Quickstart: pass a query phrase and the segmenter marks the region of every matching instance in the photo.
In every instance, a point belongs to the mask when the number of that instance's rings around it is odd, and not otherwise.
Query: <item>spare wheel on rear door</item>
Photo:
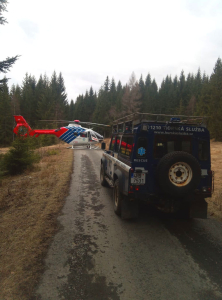
[[[161,191],[169,195],[176,196],[183,196],[194,191],[197,187],[200,181],[201,175],[201,169],[199,163],[195,157],[190,154],[186,152],[180,151],[176,151],[167,154],[160,160],[157,169],[157,180]]]

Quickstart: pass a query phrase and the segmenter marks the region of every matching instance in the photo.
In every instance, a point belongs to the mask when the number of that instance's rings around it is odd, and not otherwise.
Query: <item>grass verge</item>
[[[41,157],[41,161],[37,164],[33,168],[22,175],[5,178],[0,181],[0,275],[0,299],[30,299],[34,289],[44,268],[44,259],[52,237],[58,228],[57,218],[68,192],[73,163],[73,151],[67,150],[65,145],[57,145],[41,148],[37,150]]]
[[[211,157],[212,167],[211,167],[214,172],[214,192],[212,198],[208,198],[207,200],[208,204],[208,209],[209,215],[221,220],[222,222],[222,183],[221,185],[222,179],[222,142],[216,142],[212,141],[211,144]]]

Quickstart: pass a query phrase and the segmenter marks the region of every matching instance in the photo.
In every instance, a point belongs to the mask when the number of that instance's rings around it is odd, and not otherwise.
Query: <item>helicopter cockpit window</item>
[[[85,138],[86,136],[87,138],[87,133],[84,133],[84,132],[80,134],[80,136]]]

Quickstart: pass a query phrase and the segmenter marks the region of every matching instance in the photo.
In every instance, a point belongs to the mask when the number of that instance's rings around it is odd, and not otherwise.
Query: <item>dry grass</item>
[[[106,148],[104,149],[108,150],[109,148],[111,138],[110,140],[110,138],[106,138],[105,140],[104,138],[105,145],[106,143]]]
[[[212,198],[207,199],[208,203],[209,214],[218,218],[222,220],[222,142],[216,142],[212,141],[211,144],[211,153],[212,169],[214,172],[214,192]]]
[[[64,203],[64,200],[68,192],[70,177],[72,172],[73,158],[73,151],[67,150],[64,145],[58,145],[38,149],[42,158],[32,171],[29,171],[22,175],[4,179],[0,188],[0,238],[1,244],[0,251],[0,299],[8,300],[13,299],[30,299],[35,286],[43,269],[43,259],[45,256],[52,237],[55,233],[58,225],[56,219]]]
[[[6,147],[8,148],[4,147],[6,148],[0,148],[0,154],[4,154],[8,152],[10,148]]]

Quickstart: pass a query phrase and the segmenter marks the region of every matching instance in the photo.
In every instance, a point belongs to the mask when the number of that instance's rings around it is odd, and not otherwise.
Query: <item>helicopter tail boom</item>
[[[37,137],[42,134],[50,134],[54,135],[58,137],[62,134],[64,133],[62,132],[68,130],[64,128],[63,129],[59,131],[54,129],[40,130],[32,130],[31,128],[25,119],[21,116],[14,116],[15,120],[17,124],[13,131],[16,135],[19,135],[25,137],[29,136],[33,136]]]

